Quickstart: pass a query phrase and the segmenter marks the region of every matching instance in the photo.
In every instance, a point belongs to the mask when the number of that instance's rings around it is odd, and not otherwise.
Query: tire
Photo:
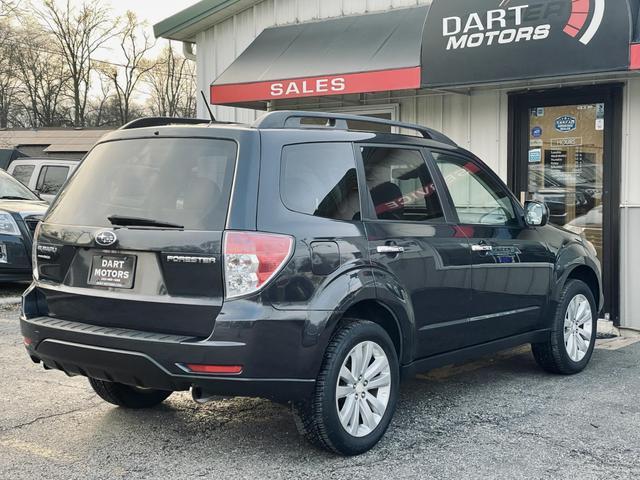
[[[373,322],[356,319],[345,319],[333,336],[326,350],[313,395],[308,400],[293,403],[294,418],[300,433],[315,446],[343,455],[357,455],[368,451],[381,439],[388,427],[395,411],[399,389],[399,368],[396,350],[389,336],[383,328]],[[363,379],[346,382],[340,373],[343,365],[350,371],[364,371]],[[358,364],[367,364],[358,369],[355,358],[358,352],[370,360]],[[347,425],[343,426],[338,409],[343,412]],[[337,389],[341,388],[341,399],[336,397]],[[379,387],[368,386],[369,381]],[[357,424],[352,420],[357,417]],[[374,373],[381,368],[380,373]]]
[[[89,378],[89,382],[96,394],[106,401],[110,403],[121,407],[133,409],[141,409],[153,407],[161,403],[173,393],[172,391],[157,390],[151,389],[142,389],[118,383]]]
[[[581,372],[588,365],[594,349],[597,332],[597,310],[594,297],[589,287],[583,282],[579,280],[569,280],[563,288],[552,322],[549,339],[545,342],[532,344],[532,352],[537,363],[546,371],[557,374],[570,375]],[[575,311],[586,311],[577,309],[586,308],[583,300],[587,300],[590,311],[584,314],[584,318],[590,317],[591,322],[590,337],[587,344],[585,336],[585,328],[581,329],[568,320],[573,315],[569,311],[570,305],[579,305]],[[574,338],[565,343],[565,335],[568,331]],[[565,329],[565,320],[569,323]],[[577,328],[576,334],[571,333]],[[572,351],[572,345],[577,349]]]

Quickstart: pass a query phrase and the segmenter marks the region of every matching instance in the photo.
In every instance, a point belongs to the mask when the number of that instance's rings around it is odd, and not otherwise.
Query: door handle
[[[405,250],[404,247],[393,245],[385,245],[383,246],[379,246],[377,247],[377,251],[378,253],[389,254],[395,254],[404,253]]]
[[[477,252],[483,252],[492,251],[493,247],[489,245],[484,242],[480,242],[479,244],[475,244],[471,246],[472,251]]]

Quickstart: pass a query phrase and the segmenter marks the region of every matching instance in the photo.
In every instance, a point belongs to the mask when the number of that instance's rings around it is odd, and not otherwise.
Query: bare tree
[[[0,0],[0,20],[15,15],[18,10],[19,6],[19,2],[16,0]]]
[[[99,93],[95,93],[89,101],[89,106],[87,116],[87,125],[95,127],[101,127],[109,125],[117,125],[118,119],[110,115],[110,105],[113,101],[114,92],[113,92],[111,79],[102,71],[102,68],[98,68],[98,80],[100,84]]]
[[[109,9],[96,2],[90,4],[85,1],[78,7],[72,7],[70,0],[63,1],[61,5],[55,0],[43,0],[43,9],[34,9],[45,28],[51,32],[70,76],[70,87],[73,106],[73,126],[85,126],[86,112],[92,77],[95,67],[92,57],[95,51],[107,41],[118,34],[117,27],[117,20],[112,19]]]
[[[7,128],[19,102],[20,82],[16,71],[18,66],[18,59],[17,50],[13,44],[12,39],[15,33],[13,28],[6,19],[0,19],[0,128]]]
[[[178,116],[185,117],[194,117],[196,113],[196,91],[195,66],[193,62],[175,53],[170,43],[162,52],[158,58],[155,66],[147,75],[150,91],[149,107],[153,115],[174,117]]]
[[[20,31],[16,32],[15,36],[17,43],[20,47],[17,59],[17,71],[19,72],[22,91],[22,101],[23,115],[26,119],[26,124],[33,127],[54,126],[61,126],[70,123],[67,116],[68,108],[64,104],[66,89],[70,78],[70,74],[60,56],[49,50],[52,40],[51,35],[41,31],[38,25],[25,22]]]
[[[132,118],[132,101],[137,90],[138,85],[148,72],[154,68],[155,63],[146,58],[147,54],[153,47],[155,43],[144,29],[145,24],[139,22],[134,12],[128,11],[126,15],[126,21],[120,39],[120,46],[125,63],[121,66],[109,65],[103,66],[103,70],[110,78],[114,87],[121,125],[129,122]]]

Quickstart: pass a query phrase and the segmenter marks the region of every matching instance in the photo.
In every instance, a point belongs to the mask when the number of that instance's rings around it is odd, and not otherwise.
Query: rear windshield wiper
[[[140,226],[160,228],[179,229],[184,229],[183,225],[167,222],[160,221],[152,219],[115,215],[107,217],[111,224],[117,226]]]
[[[14,196],[6,195],[8,196],[4,196],[0,197],[0,199],[15,200],[30,200],[29,198],[18,196]]]

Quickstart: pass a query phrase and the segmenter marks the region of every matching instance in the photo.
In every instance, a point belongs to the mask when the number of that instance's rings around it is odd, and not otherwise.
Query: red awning
[[[313,77],[305,77],[283,80],[211,86],[211,98],[213,104],[234,104],[246,102],[320,96],[398,90],[419,88],[421,79],[421,67],[416,67],[398,69]]]
[[[423,29],[429,7],[419,7],[376,14],[338,18],[332,20],[265,29],[253,42],[211,86],[211,104],[266,108],[266,103],[272,100],[376,92],[419,88],[421,83],[420,55]]]

